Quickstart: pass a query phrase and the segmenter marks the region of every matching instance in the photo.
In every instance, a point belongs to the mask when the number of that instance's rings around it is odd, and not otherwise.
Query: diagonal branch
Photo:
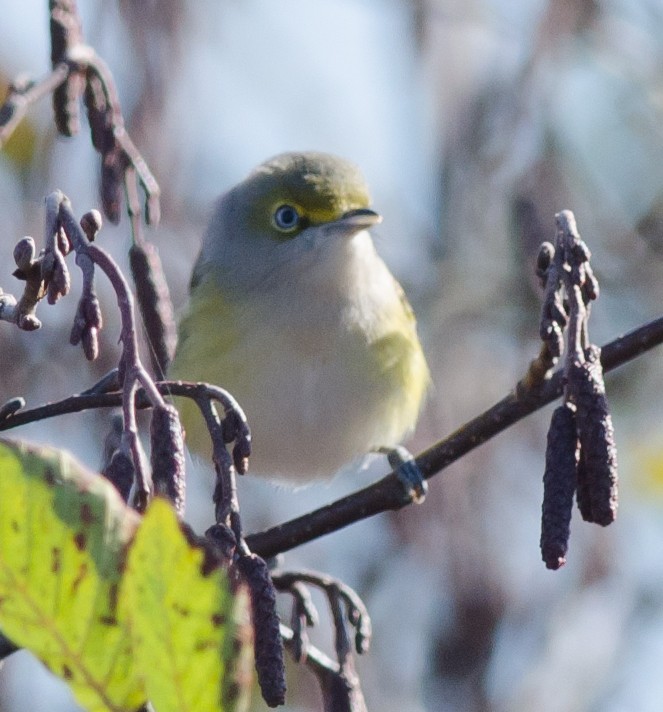
[[[378,482],[307,514],[262,532],[247,536],[246,541],[251,550],[265,559],[382,512],[401,509],[412,502],[403,497],[403,487],[394,474],[390,473]],[[416,461],[425,479],[429,479],[469,452],[525,417],[558,398],[562,394],[563,373],[559,370],[537,390],[519,394],[522,389],[518,388],[486,411],[462,426],[456,431],[418,455]],[[635,358],[650,349],[663,343],[663,316],[642,326],[606,344],[602,349],[601,362],[606,372]]]
[[[392,473],[375,483],[312,512],[267,530],[245,537],[250,550],[264,558],[268,558],[382,512],[401,509],[411,502],[404,499],[402,485]],[[525,417],[553,401],[563,393],[563,373],[558,371],[538,389],[528,390],[519,383],[515,391],[441,441],[419,454],[415,460],[425,478],[429,479],[469,452]],[[85,393],[27,410],[21,410],[14,398],[9,403],[10,407],[0,407],[0,412],[6,416],[0,419],[0,431],[56,416],[95,408],[116,407],[121,404],[121,393]],[[601,362],[605,371],[611,371],[663,343],[663,316],[645,324],[603,346],[601,353]],[[155,384],[162,394],[191,396],[197,385],[166,381]],[[145,407],[149,405],[139,390],[136,407]]]
[[[64,82],[69,74],[69,68],[66,63],[61,63],[54,67],[50,74],[38,81],[34,81],[27,79],[20,79],[13,82],[3,104],[0,108],[0,148],[4,145],[27,112],[30,106],[38,101],[43,97],[51,93]]]

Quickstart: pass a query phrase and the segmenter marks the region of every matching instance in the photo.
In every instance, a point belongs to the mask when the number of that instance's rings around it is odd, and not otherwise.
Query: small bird
[[[372,208],[367,185],[356,165],[324,152],[283,153],[258,166],[250,175],[218,200],[191,278],[189,304],[179,326],[179,343],[169,375],[180,380],[211,382],[231,392],[245,410],[252,433],[250,471],[300,486],[314,479],[333,476],[339,469],[373,449],[395,447],[413,429],[430,383],[429,371],[417,334],[414,314],[402,289],[376,251],[368,230],[382,220]],[[186,402],[182,414],[188,444],[194,452],[208,453],[211,447],[202,419],[191,402]]]

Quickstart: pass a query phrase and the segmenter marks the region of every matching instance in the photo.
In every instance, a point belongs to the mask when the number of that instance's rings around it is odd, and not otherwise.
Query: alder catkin
[[[67,61],[69,50],[82,41],[82,30],[74,0],[50,0],[50,14],[51,62],[54,68],[61,63]],[[71,68],[65,81],[55,88],[52,95],[52,102],[56,127],[60,134],[70,137],[76,134],[80,130],[79,107],[79,102],[84,86],[84,76],[82,72]]]
[[[284,704],[286,691],[285,676],[284,649],[280,633],[279,618],[276,609],[276,591],[270,577],[267,565],[261,558],[253,554],[238,557],[236,565],[249,590],[254,630],[255,666],[263,698],[269,707],[275,707]]]
[[[178,514],[183,515],[185,495],[185,465],[183,436],[178,412],[174,406],[167,404],[162,406],[157,406],[153,408],[150,428],[152,477],[156,494],[165,496],[173,503]]]
[[[570,525],[576,481],[578,441],[576,429],[576,419],[573,406],[566,403],[553,411],[547,439],[546,463],[543,481],[544,489],[542,512],[540,546],[543,560],[549,569],[558,569],[565,563],[570,532]]]
[[[587,349],[584,362],[574,361],[568,375],[568,385],[577,408],[576,419],[577,431],[582,453],[579,484],[580,501],[579,506],[584,519],[605,526],[615,521],[618,505],[618,482],[617,455],[613,426],[605,391],[599,348],[594,345]]]
[[[125,502],[128,501],[131,488],[133,483],[135,471],[133,461],[130,454],[121,449],[117,449],[113,454],[101,474],[109,480],[116,488]]]
[[[156,361],[155,368],[160,378],[166,373],[174,353],[177,339],[176,322],[168,287],[159,255],[155,247],[148,243],[143,244],[134,244],[130,247],[129,254],[130,267],[135,286],[144,326],[153,352],[153,361]]]
[[[102,81],[92,68],[87,69],[85,89],[83,97],[88,117],[88,122],[90,127],[92,144],[97,151],[103,155],[111,151],[115,145],[112,110],[107,101]]]
[[[104,213],[112,224],[118,224],[120,219],[124,187],[124,178],[125,164],[119,149],[113,149],[102,156],[100,187],[100,197]]]

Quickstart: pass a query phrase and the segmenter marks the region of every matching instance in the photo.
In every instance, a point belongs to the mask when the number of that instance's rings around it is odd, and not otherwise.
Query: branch
[[[251,550],[265,559],[384,511],[400,509],[410,503],[404,500],[402,486],[392,472],[376,483],[310,513],[265,531],[250,535],[245,539]],[[416,462],[425,478],[429,479],[469,452],[525,417],[553,401],[563,393],[563,374],[559,370],[536,391],[526,390],[519,383],[515,391],[444,439],[418,455]],[[0,408],[0,432],[51,417],[98,408],[121,406],[121,392],[75,395],[60,401],[43,405],[29,410],[20,410],[21,403],[13,399]],[[610,371],[663,343],[663,317],[659,317],[606,344],[601,350],[601,362],[605,371]],[[192,392],[199,386],[180,382],[163,381],[156,384],[162,394],[192,396]],[[137,407],[149,407],[140,390],[137,399]]]
[[[240,474],[246,474],[251,444],[249,427],[245,415],[236,400],[226,391],[218,387],[202,383],[187,383],[179,381],[164,381],[153,384],[156,390],[163,396],[178,396],[192,398],[205,414],[206,404],[210,401],[216,401],[223,409],[223,427],[219,429],[218,437],[212,438],[217,457],[221,462],[220,449],[227,443],[234,442],[230,458],[223,467],[233,465]],[[117,408],[123,405],[123,392],[118,390],[106,392],[95,387],[86,392],[68,397],[62,400],[25,410],[25,401],[21,398],[12,398],[0,407],[0,431],[7,430],[54,417],[101,408]],[[156,403],[148,397],[143,387],[136,390],[135,407],[141,409],[153,407]],[[111,377],[102,379],[101,384],[105,384],[107,379],[117,389],[117,384],[114,371]]]
[[[309,645],[304,663],[316,676],[320,685],[323,698],[324,712],[366,712],[367,709],[359,683],[359,679],[352,667],[348,665],[344,671],[340,665],[314,646]],[[293,631],[282,623],[280,629],[285,647],[294,654],[297,645]]]
[[[384,511],[400,509],[411,503],[403,497],[403,488],[393,472],[377,482],[312,512],[262,532],[247,536],[246,541],[251,550],[266,558],[288,550]],[[563,373],[559,370],[537,390],[523,393],[521,387],[441,441],[419,454],[415,460],[425,479],[429,479],[469,452],[525,417],[555,400],[563,393]],[[601,361],[605,371],[611,370],[633,359],[663,342],[663,316],[646,324],[608,343],[602,348]]]
[[[29,107],[45,96],[51,93],[64,82],[69,74],[69,68],[66,63],[61,63],[55,67],[49,75],[37,82],[27,79],[17,79],[10,86],[9,91],[0,110],[0,148],[4,145],[25,115]]]
[[[148,338],[152,346],[150,353],[153,371],[157,377],[163,377],[174,352],[176,339],[175,320],[167,284],[157,251],[143,236],[141,217],[142,212],[138,189],[139,184],[145,195],[145,218],[148,225],[157,225],[160,218],[160,190],[155,178],[127,132],[113,76],[106,64],[84,40],[81,20],[74,0],[52,0],[50,4],[50,24],[52,72],[38,82],[23,77],[14,81],[0,109],[0,148],[9,138],[31,105],[51,93],[55,123],[62,136],[74,136],[80,129],[80,101],[82,97],[86,108],[92,143],[101,158],[100,194],[104,211],[109,220],[114,223],[119,222],[124,188],[133,236],[130,260],[139,306]],[[2,295],[0,299],[0,319],[14,321],[23,329],[39,329],[40,323],[29,310],[30,303],[20,303],[11,295]]]

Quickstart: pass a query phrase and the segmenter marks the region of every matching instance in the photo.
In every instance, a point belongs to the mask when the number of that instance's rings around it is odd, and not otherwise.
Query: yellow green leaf
[[[231,592],[225,569],[200,545],[192,542],[183,532],[171,505],[158,497],[148,508],[128,556],[126,575],[121,594],[122,606],[126,605],[136,659],[144,677],[147,694],[157,712],[236,712],[245,702],[246,670],[243,666],[244,680],[238,678],[238,661],[246,659],[249,647],[242,620],[247,614],[247,598],[244,592],[238,594]]]
[[[136,710],[144,701],[145,695],[136,673],[126,627],[118,616],[118,595],[125,550],[141,519],[122,502],[113,486],[100,476],[86,471],[70,454],[54,449],[27,445],[0,439],[0,629],[14,643],[30,650],[54,672],[68,682],[80,704],[91,712]]]

